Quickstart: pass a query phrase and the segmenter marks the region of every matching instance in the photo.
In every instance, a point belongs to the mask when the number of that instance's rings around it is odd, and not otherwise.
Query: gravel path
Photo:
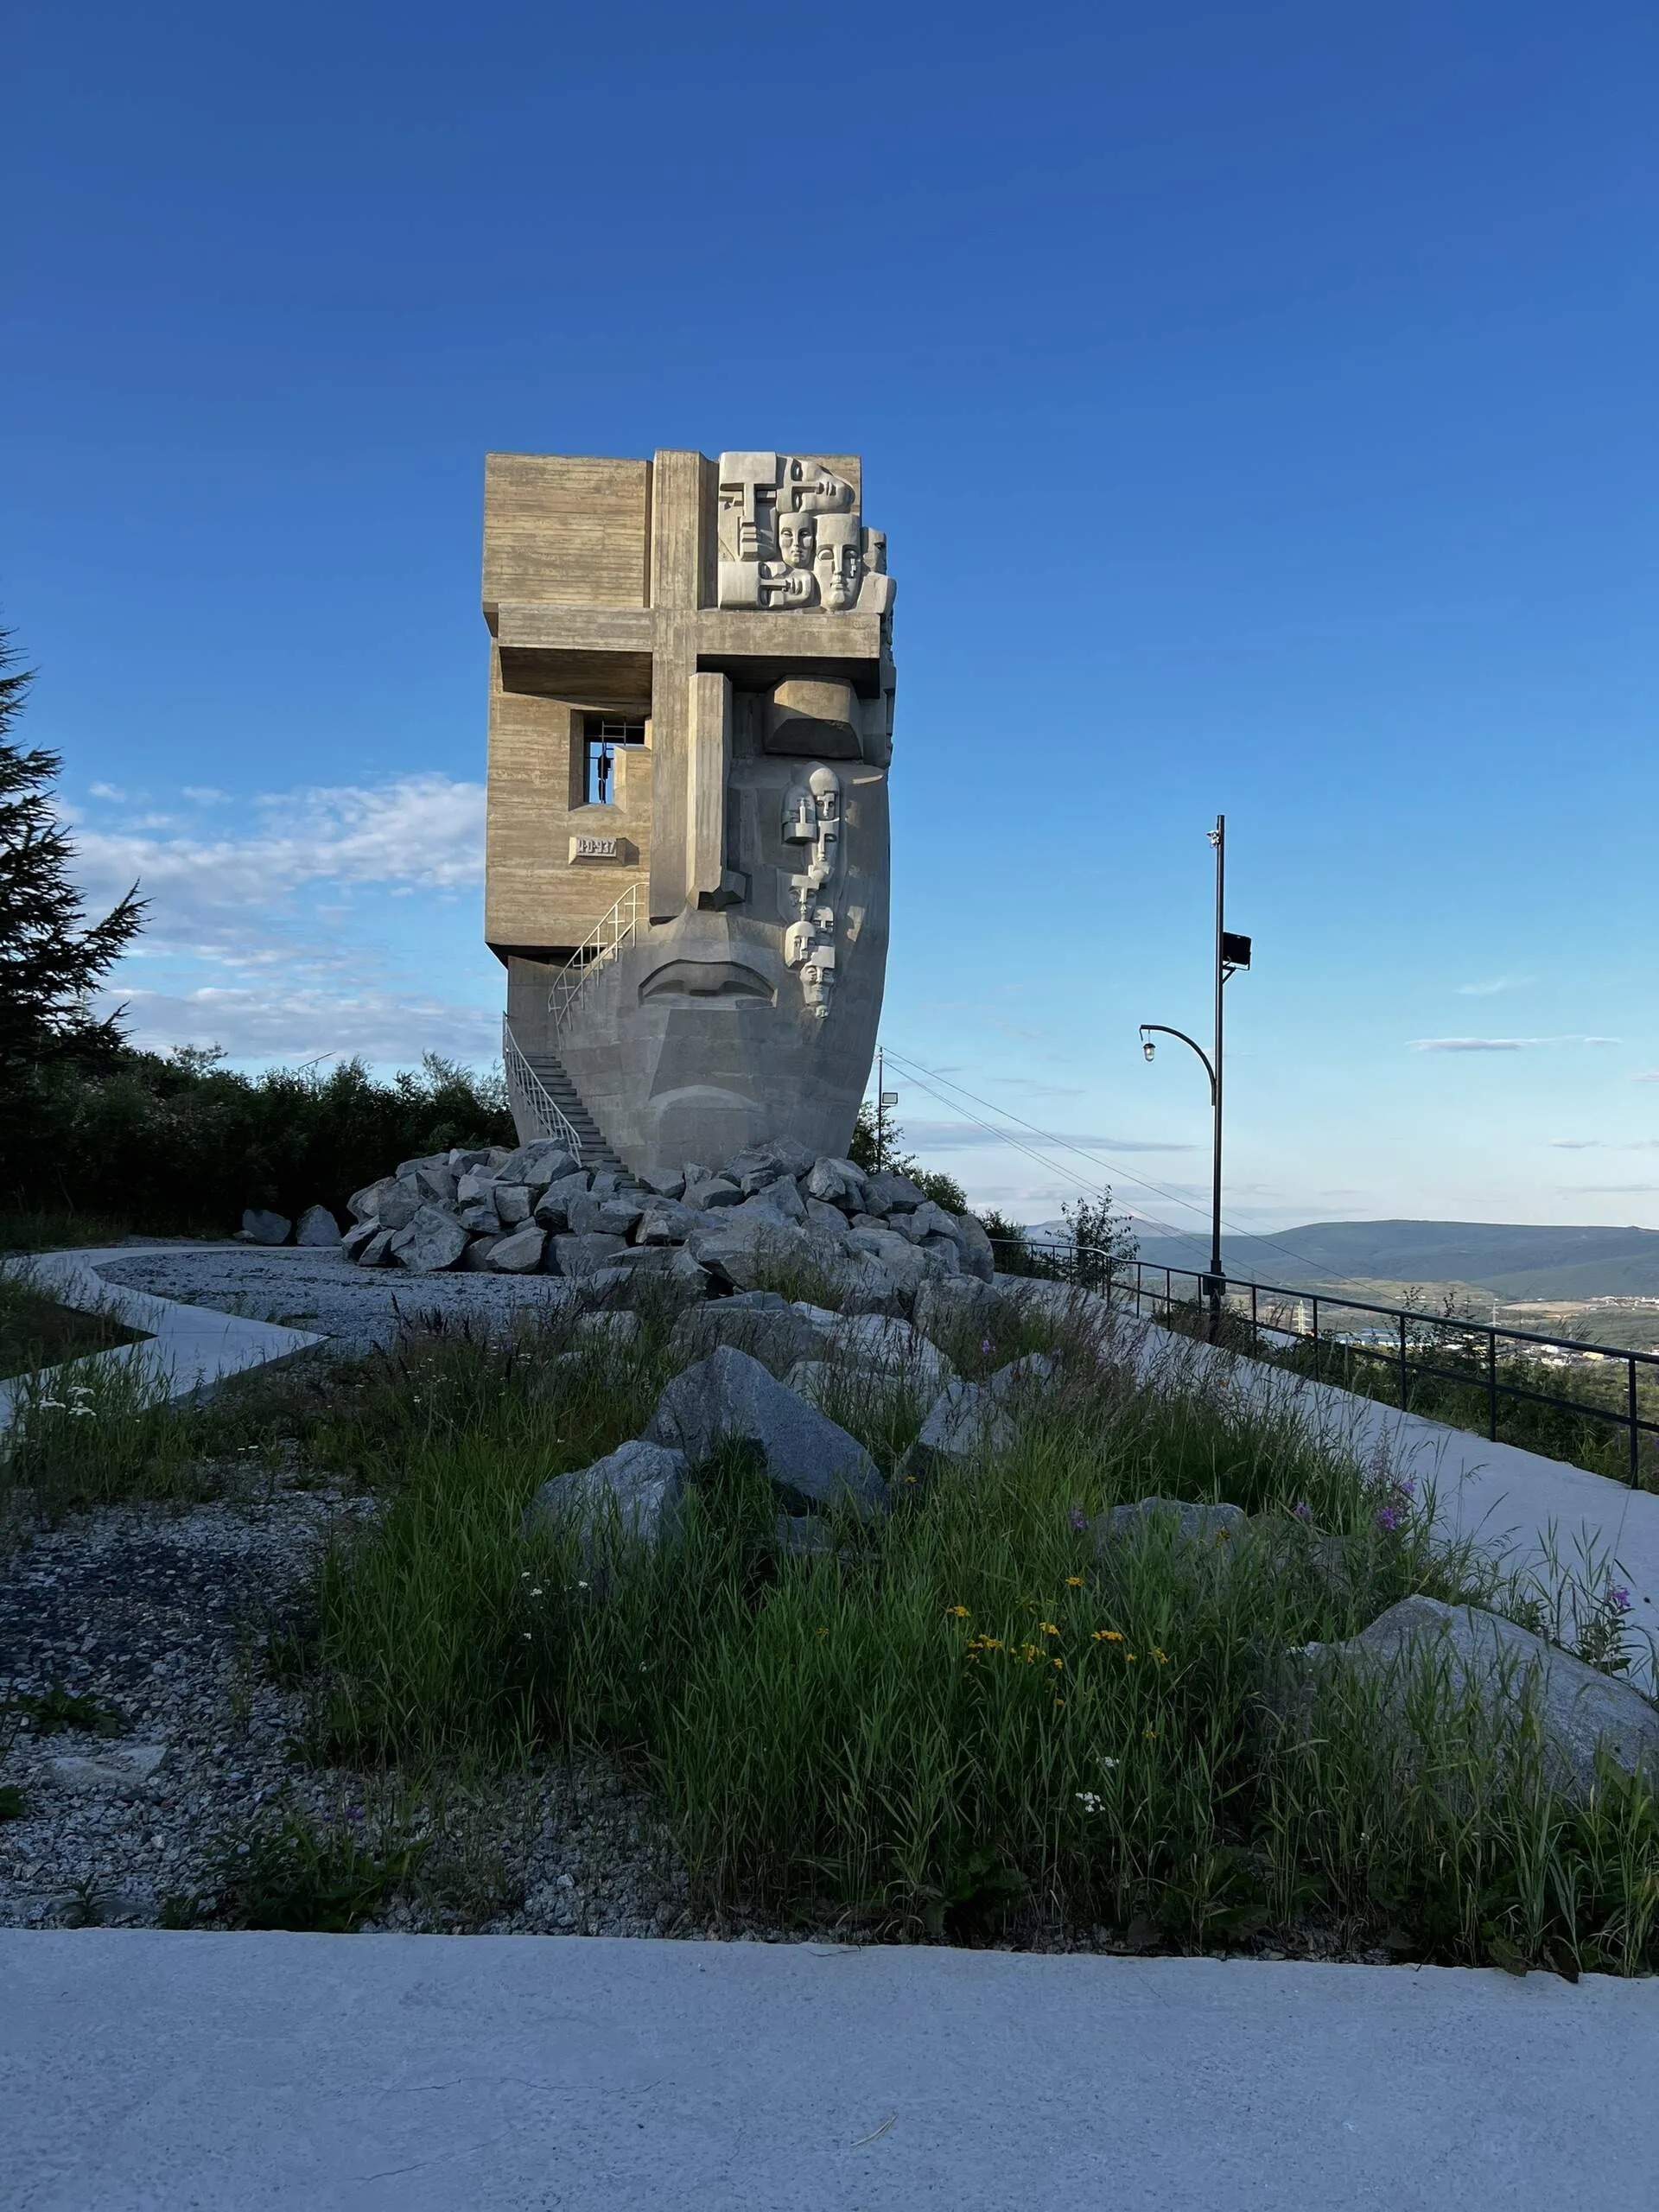
[[[312,1331],[328,1336],[344,1355],[391,1344],[401,1324],[421,1315],[437,1315],[452,1321],[465,1318],[493,1327],[504,1326],[519,1312],[560,1304],[569,1294],[559,1278],[543,1275],[515,1277],[471,1273],[418,1277],[401,1270],[360,1269],[332,1250],[295,1248],[268,1249],[219,1247],[181,1248],[100,1264],[98,1271],[106,1282],[194,1305]]]
[[[263,1659],[269,1636],[301,1618],[317,1553],[331,1531],[374,1511],[372,1501],[242,1479],[250,1494],[188,1510],[113,1507],[42,1535],[0,1568],[0,1783],[22,1790],[23,1816],[0,1821],[0,1926],[154,1925],[168,1916],[213,1925],[200,1904],[224,1851],[290,1809],[366,1840],[412,1834],[428,1844],[416,1888],[367,1925],[397,1929],[685,1936],[773,1933],[689,1914],[686,1882],[637,1792],[602,1769],[539,1769],[478,1789],[416,1793],[397,1780],[295,1762],[308,1717],[303,1694],[271,1681]],[[118,1733],[36,1729],[31,1702],[55,1688],[110,1711]]]

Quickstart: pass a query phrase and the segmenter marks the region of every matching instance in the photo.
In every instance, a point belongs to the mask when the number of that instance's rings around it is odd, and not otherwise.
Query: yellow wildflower
[[[1052,1662],[1052,1666],[1058,1669],[1063,1669],[1065,1662],[1063,1657],[1054,1657]]]
[[[1058,1625],[1052,1622],[1045,1620],[1039,1623],[1039,1627],[1042,1633],[1048,1636],[1057,1636],[1059,1632]]]
[[[1118,1643],[1123,1643],[1123,1637],[1120,1632],[1109,1630],[1098,1630],[1091,1633],[1092,1641]]]
[[[1161,1666],[1167,1664],[1167,1656],[1160,1647],[1154,1646],[1152,1655],[1158,1664]]]
[[[1127,1662],[1133,1662],[1137,1660],[1138,1655],[1133,1651],[1126,1651],[1124,1655]]]
[[[970,1618],[969,1609],[959,1604],[953,1605],[947,1609],[949,1615],[960,1619],[965,1619]]]
[[[1077,1575],[1065,1577],[1066,1586],[1075,1588],[1084,1586],[1084,1578]]]

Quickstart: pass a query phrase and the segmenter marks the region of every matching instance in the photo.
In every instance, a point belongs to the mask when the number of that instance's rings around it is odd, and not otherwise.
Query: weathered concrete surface
[[[1470,2206],[1527,2212],[1649,2201],[1659,2158],[1659,2002],[1650,1984],[1424,1969],[613,1940],[86,1932],[0,1933],[0,2133],[14,2212],[797,2212],[937,2207],[967,2212],[1048,2204],[1140,2212],[1464,2212]]]

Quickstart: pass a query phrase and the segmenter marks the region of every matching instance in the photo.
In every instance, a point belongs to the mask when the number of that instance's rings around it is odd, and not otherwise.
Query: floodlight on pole
[[[1139,1026],[1144,1056],[1149,1063],[1154,1058],[1154,1033],[1171,1035],[1189,1046],[1205,1066],[1211,1090],[1212,1113],[1212,1187],[1211,1265],[1204,1287],[1210,1307],[1210,1338],[1213,1343],[1219,1338],[1221,1302],[1225,1287],[1222,1268],[1222,1233],[1224,987],[1235,973],[1250,969],[1252,939],[1224,928],[1225,818],[1218,813],[1214,830],[1206,834],[1216,853],[1213,997],[1213,1057],[1185,1033],[1162,1024],[1147,1023]]]

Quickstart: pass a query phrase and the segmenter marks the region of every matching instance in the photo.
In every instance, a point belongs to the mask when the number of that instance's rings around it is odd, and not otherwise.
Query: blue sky
[[[488,448],[633,454],[671,445],[857,450],[899,583],[893,944],[884,1034],[897,1052],[1082,1147],[1052,1158],[1171,1222],[1205,1205],[1208,1109],[1200,1071],[1173,1050],[1145,1066],[1136,1023],[1205,1024],[1211,820],[1229,815],[1231,924],[1255,935],[1256,969],[1230,988],[1230,1217],[1246,1227],[1349,1215],[1659,1224],[1659,1039],[1654,1018],[1656,164],[1659,22],[1649,5],[1489,4],[756,8],[291,5],[281,12],[66,3],[14,30],[2,183],[15,212],[0,389],[0,609],[41,671],[29,734],[60,748],[92,892],[143,877],[152,926],[120,980],[143,1042],[219,1042],[242,1060],[490,1053],[502,982],[479,937],[486,637],[477,609],[481,457]],[[1037,1218],[1071,1192],[1065,1174],[978,1141],[911,1078],[900,1109],[913,1142],[984,1198]]]

